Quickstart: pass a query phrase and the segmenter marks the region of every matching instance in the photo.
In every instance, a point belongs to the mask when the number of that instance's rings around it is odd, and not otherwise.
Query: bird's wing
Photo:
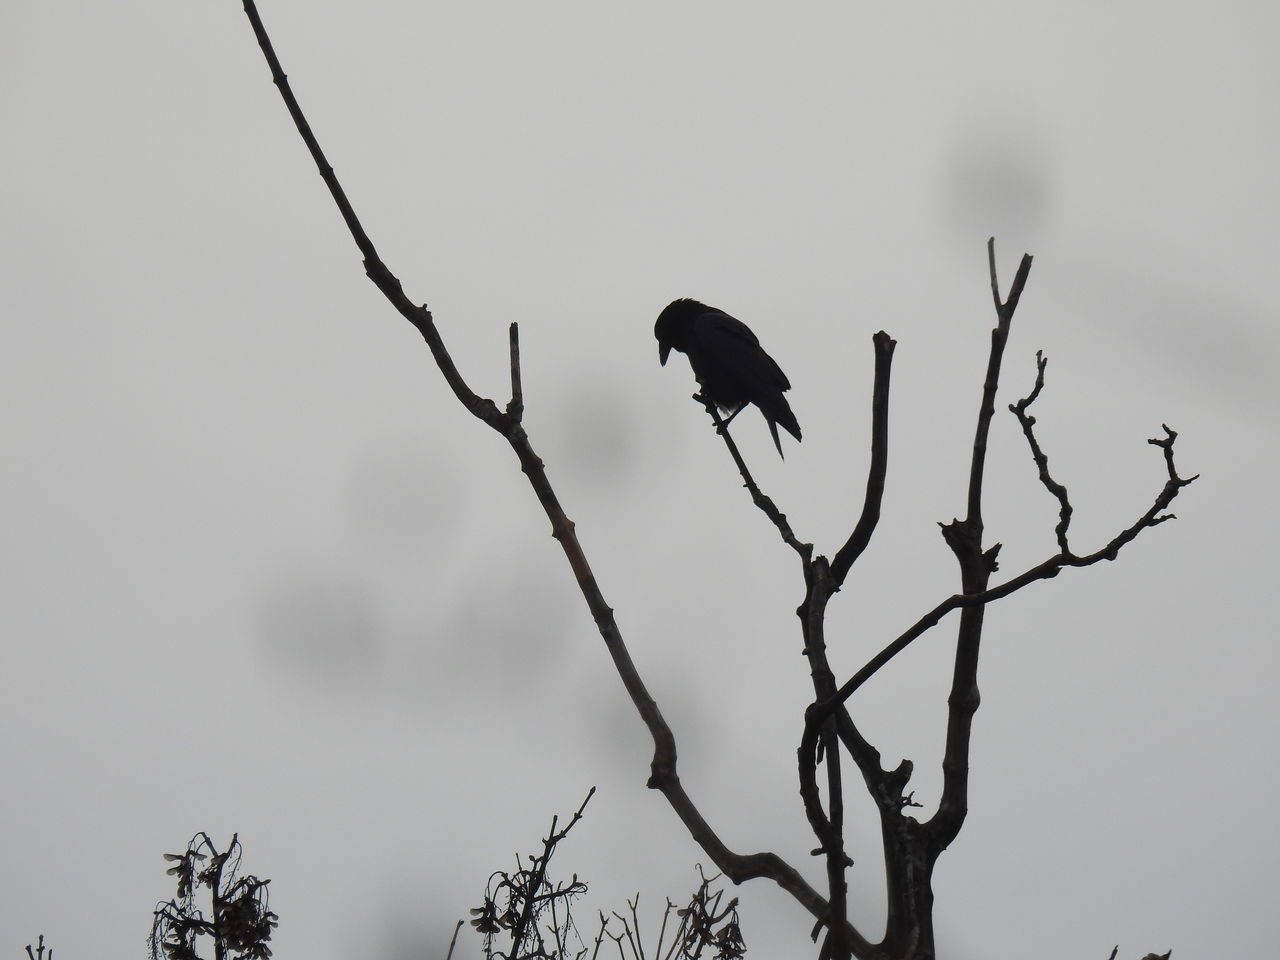
[[[761,348],[757,337],[744,323],[718,309],[710,308],[695,320],[694,335],[707,353],[719,358],[725,366],[736,371],[742,379],[750,383],[770,386],[780,391],[791,389],[789,380],[775,361]]]

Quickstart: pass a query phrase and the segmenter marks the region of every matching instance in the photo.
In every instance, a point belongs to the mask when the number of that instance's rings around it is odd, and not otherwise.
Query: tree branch
[[[990,352],[973,446],[966,519],[942,526],[943,535],[959,563],[962,592],[969,595],[985,591],[991,574],[995,571],[999,544],[985,551],[981,545],[984,531],[981,506],[987,443],[1003,356],[1011,323],[1033,259],[1024,253],[1007,299],[1001,303],[995,262],[994,239],[988,241],[989,269],[998,322],[992,332]],[[938,810],[925,826],[933,856],[945,848],[958,833],[967,813],[968,762],[973,717],[981,701],[976,676],[986,605],[968,605],[961,611],[951,691],[948,700],[948,719],[943,761],[943,790]]]
[[[843,832],[843,795],[838,735],[835,722],[828,722],[822,729],[822,751],[816,737],[810,742],[802,742],[798,755],[800,790],[805,812],[819,845],[813,852],[825,858],[828,889],[829,914],[825,921],[829,933],[819,956],[833,960],[847,960],[853,945],[848,917],[846,869],[851,863],[845,851]],[[804,564],[806,595],[798,610],[816,701],[823,701],[831,696],[835,688],[835,681],[826,653],[824,624],[826,606],[836,589],[826,558],[820,557]],[[823,754],[827,765],[827,789],[829,814],[823,811],[816,778],[816,764]]]
[[[469,388],[455,366],[427,308],[411,303],[364,231],[295,98],[252,0],[244,0],[244,9],[288,109],[365,260],[366,273],[395,308],[420,331],[449,386],[466,409],[504,437],[513,450],[551,524],[553,537],[558,540],[622,682],[655,742],[648,786],[661,791],[690,833],[726,876],[736,883],[759,877],[769,877],[817,918],[827,916],[827,903],[785,860],[770,852],[742,855],[734,853],[725,846],[684,791],[676,772],[676,739],[636,669],[614,617],[598,585],[572,524],[563,510],[520,421],[524,401],[520,386],[517,333],[510,330],[513,401],[503,413],[491,399],[480,397]]]
[[[1166,437],[1147,441],[1165,449],[1168,477],[1151,508],[1097,551],[1084,555],[1059,553],[996,586],[973,595],[955,594],[938,604],[874,656],[837,690],[831,703],[817,705],[819,715],[816,722],[820,723],[836,704],[844,702],[883,667],[908,646],[954,610],[990,603],[1003,598],[1037,581],[1055,578],[1063,569],[1090,566],[1102,560],[1115,560],[1123,547],[1136,538],[1142,530],[1176,518],[1173,514],[1163,513],[1182,488],[1199,477],[1179,478],[1172,457],[1172,447],[1177,434],[1165,426]]]
[[[243,6],[271,71],[272,77],[295,124],[363,257],[366,273],[395,307],[423,336],[449,386],[468,411],[497,430],[503,429],[502,414],[491,400],[476,395],[465,383],[445,347],[427,307],[413,304],[403,292],[400,282],[384,264],[362,226],[323,152],[293,93],[256,8],[255,0],[244,0]]]
[[[751,496],[753,502],[769,519],[777,528],[784,542],[795,550],[804,562],[808,562],[812,554],[812,544],[802,542],[795,536],[785,516],[768,496],[763,493],[755,482],[728,429],[728,422],[721,417],[714,401],[700,393],[693,397],[702,403],[714,422],[717,432],[722,438]]]
[[[879,520],[887,469],[888,419],[892,357],[896,342],[881,330],[873,336],[875,363],[872,404],[871,458],[862,513],[846,544],[837,552],[831,564],[832,574],[837,586],[842,584],[853,564],[868,545]]]
[[[1141,530],[1173,518],[1173,514],[1162,514],[1180,489],[1197,479],[1198,475],[1186,479],[1178,477],[1173,457],[1173,445],[1177,434],[1166,425],[1161,424],[1166,437],[1149,439],[1148,443],[1158,446],[1164,450],[1168,479],[1152,508],[1099,551],[1086,557],[1076,557],[1069,548],[1068,534],[1073,511],[1066,487],[1054,479],[1049,470],[1048,458],[1039,443],[1034,430],[1037,419],[1027,412],[1042,391],[1047,360],[1041,351],[1037,351],[1037,376],[1031,393],[1025,398],[1009,406],[1010,411],[1017,417],[1031,452],[1041,483],[1059,503],[1059,521],[1055,528],[1055,534],[1060,550],[1060,556],[1073,565],[1086,565],[1099,559],[1114,559],[1121,547],[1136,537]]]
[[[973,447],[967,505],[967,523],[976,527],[977,537],[981,540],[981,497],[989,428],[994,414],[994,399],[998,386],[1003,354],[1011,322],[1032,264],[1032,257],[1024,253],[1007,300],[1001,303],[995,262],[994,237],[988,240],[989,271],[997,314],[997,324],[991,333],[992,341]]]
[[[522,420],[524,408],[520,360],[518,325],[515,321],[509,325],[509,346],[511,389],[511,398],[506,407],[506,412],[509,417],[518,422]]]

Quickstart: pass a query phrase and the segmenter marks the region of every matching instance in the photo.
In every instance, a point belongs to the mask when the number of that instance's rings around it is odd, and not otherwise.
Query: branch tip
[[[506,411],[509,417],[516,422],[521,422],[524,409],[520,360],[518,322],[512,322],[509,326],[509,346],[511,390],[511,398],[506,407]]]

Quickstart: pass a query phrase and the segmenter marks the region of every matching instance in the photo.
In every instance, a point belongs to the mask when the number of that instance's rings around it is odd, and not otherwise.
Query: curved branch
[[[846,544],[836,554],[830,567],[837,587],[842,584],[852,566],[868,545],[879,520],[887,469],[888,417],[892,357],[896,342],[882,330],[873,336],[875,360],[872,406],[871,458],[862,513]]]

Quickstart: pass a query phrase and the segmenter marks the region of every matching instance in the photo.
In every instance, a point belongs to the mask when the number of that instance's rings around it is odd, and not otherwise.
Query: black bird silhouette
[[[662,311],[655,324],[655,336],[658,341],[660,361],[664,366],[673,348],[686,354],[704,397],[730,414],[726,424],[747,405],[754,404],[765,418],[780,456],[782,451],[777,428],[779,424],[800,441],[801,429],[783,394],[792,385],[776,362],[764,351],[753,332],[743,323],[722,311],[694,299],[676,299]]]

